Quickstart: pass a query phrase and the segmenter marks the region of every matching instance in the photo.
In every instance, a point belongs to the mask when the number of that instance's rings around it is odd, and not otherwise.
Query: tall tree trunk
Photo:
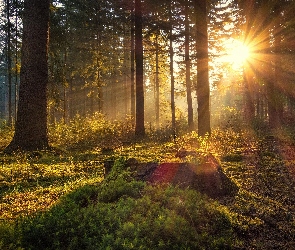
[[[173,35],[172,14],[172,10],[170,5],[169,14],[170,27],[169,36],[169,42],[170,60],[170,73],[171,91],[171,96],[170,100],[171,104],[172,125],[173,138],[175,139],[176,137],[176,124],[175,105],[175,89],[174,72],[173,59],[174,55],[173,46]]]
[[[197,91],[198,113],[198,135],[203,136],[211,133],[210,116],[210,89],[209,82],[208,51],[208,42],[207,19],[207,0],[195,0],[195,8],[197,36],[196,46],[197,56],[197,85],[196,89]]]
[[[97,36],[96,47],[96,64],[97,68],[96,77],[97,84],[98,98],[98,112],[102,113],[103,111],[103,92],[102,85],[100,77],[101,68],[101,64],[99,60],[101,48],[101,33],[100,31],[101,29],[99,24],[99,28],[97,29],[96,38]],[[96,7],[96,23],[99,23],[99,18],[98,18],[100,10],[100,7]]]
[[[22,46],[20,84],[18,110],[14,136],[11,142],[6,148],[6,152],[10,152],[16,150],[36,150],[48,148],[47,121],[47,101],[46,92],[48,80],[47,48],[48,42],[49,14],[50,0],[25,0],[24,5],[23,32]]]
[[[156,45],[155,43],[156,49],[156,68],[155,85],[155,100],[156,118],[156,124],[157,130],[159,127],[160,109],[160,96],[159,79],[159,49],[158,38],[158,34],[156,34]]]
[[[127,68],[128,70],[128,46],[127,33],[125,23],[124,26],[124,36],[123,40],[124,54],[123,71],[123,75],[124,79],[123,78],[124,92],[124,100],[123,98],[124,106],[124,118],[126,118],[127,113],[128,115],[129,103],[130,99],[129,98],[130,96],[129,91],[128,76]]]
[[[68,117],[69,115],[69,120],[72,120],[73,119],[75,115],[74,106],[74,98],[75,94],[73,90],[73,83],[72,79],[69,79],[69,83],[67,84],[69,84],[68,91],[69,110]]]
[[[273,60],[274,62],[274,73],[273,78],[269,80],[268,87],[268,92],[269,120],[269,124],[271,128],[276,128],[280,127],[281,123],[280,115],[283,113],[282,96],[280,85],[281,77],[281,57],[280,53],[281,47],[281,29],[280,20],[281,22],[280,14],[281,14],[279,6],[274,7],[274,11],[275,15],[274,19],[275,21],[273,30],[274,44],[273,52],[274,56]]]
[[[18,92],[18,1],[16,0],[14,2],[16,10],[15,19],[15,73],[14,96],[14,120],[16,121],[17,108]]]
[[[68,119],[70,116],[70,110],[68,103],[69,99],[68,95],[69,96],[67,89],[68,87],[66,83],[67,82],[66,75],[67,56],[67,50],[65,50],[64,55],[64,59],[62,72],[63,76],[62,75],[63,79],[63,120],[64,124],[66,124],[68,123]]]
[[[142,33],[142,13],[141,0],[135,0],[135,50],[136,72],[136,118],[135,135],[138,137],[142,137],[145,135],[144,118],[144,98],[143,75],[143,43],[142,38],[143,40]]]
[[[11,48],[11,29],[10,10],[10,0],[8,0],[6,1],[7,21],[7,64],[8,82],[8,125],[11,126],[12,124],[12,75],[11,68],[12,64],[11,55],[12,57]]]
[[[249,67],[253,65],[249,65],[245,64],[243,70],[243,75],[244,87],[245,109],[244,107],[245,115],[245,119],[247,122],[251,122],[254,120],[255,116],[254,93],[253,92],[253,80],[254,76],[251,72],[251,67]],[[249,0],[247,1],[243,1],[241,6],[244,13],[244,14],[246,21],[244,25],[245,34],[244,38],[244,42],[246,45],[250,43],[252,41],[253,37],[253,31],[251,34],[251,28],[253,27],[255,18],[255,14],[257,10],[255,10],[255,1],[253,0]]]
[[[99,49],[98,51],[99,45],[97,45],[97,56],[96,60],[97,70],[96,74],[97,80],[96,78],[97,83],[98,101],[98,112],[101,113],[103,112],[103,93],[101,81],[100,76],[100,64],[98,56],[99,54]],[[100,40],[100,38],[97,39]]]
[[[66,124],[67,124],[68,118],[67,120],[68,115],[67,100],[68,102],[67,97],[68,96],[67,93],[66,86],[64,82],[63,89],[63,123]]]
[[[135,39],[135,27],[134,29],[135,21],[135,15],[133,9],[131,12],[131,51],[131,77],[130,81],[131,81],[130,87],[131,99],[131,116],[134,120],[135,116],[135,43],[134,45]]]
[[[192,131],[194,128],[193,115],[193,109],[191,92],[191,84],[190,73],[191,75],[190,68],[190,50],[189,46],[190,44],[189,33],[190,35],[189,26],[189,0],[186,0],[185,9],[185,55],[186,75],[186,85],[188,113],[188,126],[190,131]]]
[[[265,60],[265,67],[267,67],[267,73],[263,76],[265,81],[268,110],[268,117],[269,125],[271,129],[277,128],[280,124],[280,102],[279,100],[281,97],[280,89],[278,88],[279,74],[278,75],[279,64],[279,58],[280,42],[281,44],[279,32],[280,22],[280,10],[279,6],[269,6],[265,2],[266,8],[266,15],[272,16],[274,23],[273,29],[267,29],[269,33],[268,36],[269,41],[266,49],[266,53],[271,59]],[[262,27],[267,27],[268,23],[267,23]]]
[[[254,120],[255,114],[254,96],[253,89],[253,77],[250,73],[249,75],[249,69],[246,64],[243,69],[243,73],[244,91],[244,99],[245,97],[244,106],[245,118],[246,122],[251,122]]]

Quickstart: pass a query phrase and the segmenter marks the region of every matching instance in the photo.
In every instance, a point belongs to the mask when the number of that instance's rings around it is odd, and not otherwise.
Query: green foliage
[[[243,157],[240,153],[234,153],[236,154],[231,154],[225,155],[222,159],[223,161],[234,162],[238,162],[242,161]]]
[[[290,171],[294,164],[294,158],[287,158],[293,154],[293,146],[294,134],[286,131],[270,136],[258,135],[248,130],[220,129],[213,130],[211,136],[199,137],[196,132],[188,133],[173,140],[165,138],[171,132],[163,131],[163,137],[154,135],[153,140],[146,139],[140,142],[131,141],[127,146],[120,144],[120,148],[114,148],[115,142],[132,138],[128,137],[131,129],[124,130],[125,123],[116,123],[108,128],[108,123],[103,124],[103,119],[91,124],[92,118],[80,120],[67,126],[59,124],[55,128],[51,127],[51,139],[57,138],[55,145],[66,150],[57,154],[50,152],[15,153],[14,155],[1,155],[0,182],[0,249],[154,249],[294,249],[295,210],[294,181]],[[234,197],[220,197],[215,202],[190,189],[183,190],[169,185],[153,186],[133,179],[132,174],[125,165],[125,159],[135,158],[140,162],[172,162],[186,161],[198,164],[209,153],[213,154],[218,160],[225,174],[240,188]],[[103,164],[107,160],[115,162],[110,174],[103,180]],[[194,152],[184,159],[175,158],[178,148]],[[285,143],[286,135],[289,143],[283,151],[288,157],[281,155],[283,144],[271,141],[274,137]],[[56,137],[58,129],[63,127],[64,138]]]
[[[20,250],[24,248],[19,247],[19,243],[17,240],[19,237],[16,235],[15,230],[15,226],[14,224],[10,222],[0,221],[0,249],[15,250]]]
[[[118,174],[113,173],[100,185],[88,185],[80,188],[61,199],[59,203],[48,212],[25,218],[19,221],[18,231],[20,232],[22,244],[26,249],[157,249],[230,249],[233,239],[233,233],[229,219],[226,213],[218,210],[218,205],[211,202],[193,190],[182,190],[176,187],[168,186],[152,186],[131,180],[129,173],[120,169]],[[123,167],[118,160],[115,165],[116,170]]]
[[[220,118],[218,124],[223,130],[230,130],[232,129],[236,131],[240,130],[242,127],[241,118],[241,114],[240,110],[237,109],[239,108],[228,106],[223,106],[221,109],[220,113]]]
[[[100,161],[96,154],[84,154],[68,156],[57,156],[49,152],[25,153],[18,152],[12,155],[4,155],[0,158],[2,165],[0,169],[0,219],[12,219],[34,213],[41,210],[43,211],[47,210],[58,200],[60,196],[84,185],[99,182],[103,179],[103,159]],[[37,155],[39,157],[33,157]]]
[[[294,204],[295,200],[294,191],[294,176],[290,170],[294,164],[294,146],[288,146],[284,150],[284,144],[288,141],[287,145],[293,145],[292,133],[278,133],[273,136],[268,135],[269,131],[259,137],[253,131],[247,130],[237,131],[233,129],[224,130],[216,129],[212,131],[211,137],[200,138],[191,133],[179,138],[178,142],[181,148],[190,149],[196,148],[195,150],[198,154],[211,153],[219,157],[222,168],[225,173],[235,184],[239,189],[233,200],[229,200],[223,201],[229,211],[229,215],[233,227],[239,238],[244,243],[236,243],[247,247],[251,246],[254,249],[292,249],[293,245],[288,244],[295,239],[290,235],[295,233],[294,228],[295,209]],[[291,157],[284,161],[280,152],[287,152]],[[268,238],[277,239],[271,242]]]
[[[5,121],[1,121],[0,119],[0,150],[2,150],[8,145],[12,138],[14,132],[12,128],[7,125]]]
[[[95,113],[94,115],[90,116],[82,117],[78,115],[68,124],[62,123],[62,122],[50,125],[49,128],[49,136],[51,143],[57,146],[62,147],[66,149],[91,149],[98,146],[101,148],[109,149],[113,149],[121,147],[123,142],[132,139],[133,135],[132,125],[131,120],[127,118],[124,122],[116,121],[111,122],[105,119],[103,115],[99,113]]]
[[[219,156],[224,157],[228,157],[227,155],[233,155],[229,157],[237,158],[234,160],[241,160],[240,157],[242,151],[246,149],[251,150],[257,147],[257,141],[253,141],[253,136],[250,131],[245,130],[239,132],[232,129],[224,130],[218,128],[213,130],[210,136],[208,135],[201,137],[194,131],[190,133],[185,134],[177,139],[176,143],[179,148],[183,148],[189,150],[194,150],[202,155],[206,155],[209,153]]]
[[[111,171],[104,182],[101,185],[100,191],[98,197],[99,201],[108,202],[113,202],[117,200],[122,197],[131,197],[136,198],[140,196],[140,192],[146,184],[143,182],[139,182],[134,180],[130,171],[126,170],[125,171],[124,158],[120,158],[115,161],[114,165]]]

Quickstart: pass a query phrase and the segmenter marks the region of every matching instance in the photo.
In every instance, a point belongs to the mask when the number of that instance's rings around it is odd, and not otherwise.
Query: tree
[[[255,112],[254,98],[252,97],[254,96],[253,91],[254,87],[253,78],[253,74],[250,74],[250,68],[249,61],[245,66],[244,64],[243,73],[244,84],[245,106],[245,116],[246,120],[251,122],[254,120]],[[251,32],[251,28],[253,28],[255,18],[255,0],[241,2],[241,7],[242,13],[245,19],[244,25],[243,29],[245,34],[244,37],[244,43],[246,44],[250,44],[252,39],[253,32]]]
[[[6,2],[7,21],[7,63],[8,81],[8,125],[11,126],[12,124],[12,75],[11,68],[12,63],[11,56],[11,29],[10,10],[10,1],[8,0]]]
[[[195,0],[196,30],[197,28],[196,41],[197,65],[197,85],[196,89],[197,93],[198,111],[198,134],[201,136],[211,133],[210,118],[210,95],[208,59],[208,42],[207,19],[207,0]]]
[[[50,2],[49,0],[25,0],[24,5],[23,28],[23,32],[21,58],[21,63],[20,84],[18,110],[14,136],[10,144],[6,147],[5,152],[11,152],[17,150],[26,150],[31,151],[49,148],[47,130],[47,98],[46,93],[47,89],[48,77],[47,47],[48,43],[49,14]]]
[[[281,58],[281,35],[282,31],[281,24],[281,14],[282,12],[281,7],[281,3],[273,6],[274,23],[273,26],[273,36],[274,42],[272,51],[274,55],[273,61],[274,67],[273,72],[274,70],[273,76],[268,85],[268,91],[269,89],[268,95],[269,105],[268,103],[269,111],[269,124],[271,128],[279,128],[281,124],[280,116],[283,112],[283,106],[282,99],[283,93],[282,95],[280,86],[281,80],[281,70],[282,72],[281,63],[282,65]]]
[[[156,125],[157,129],[159,128],[160,110],[160,92],[159,75],[159,46],[158,39],[159,35],[157,33],[156,35],[155,48],[156,60],[155,60],[156,65],[155,80],[155,100],[156,106],[155,104],[156,118]]]
[[[286,87],[282,80],[283,73],[285,70],[283,65],[287,65],[282,60],[285,54],[282,47],[283,37],[283,30],[290,25],[283,21],[286,17],[285,13],[289,12],[286,7],[287,2],[283,1],[279,3],[271,0],[258,1],[252,0],[250,1],[241,1],[240,6],[245,19],[245,42],[254,47],[255,55],[254,59],[249,60],[247,68],[245,71],[245,82],[246,90],[245,92],[247,120],[252,121],[255,115],[255,106],[256,112],[259,118],[268,118],[268,123],[271,128],[278,128],[281,124],[284,111],[284,101],[286,93]],[[254,81],[254,75],[257,80],[263,83],[261,88],[265,90],[254,93],[255,88]],[[270,19],[265,17],[271,16]],[[263,92],[262,96],[259,92]]]
[[[135,117],[135,76],[135,62],[134,64],[135,56],[135,46],[134,42],[135,38],[135,26],[134,28],[135,22],[135,15],[133,7],[131,10],[131,25],[130,40],[131,40],[130,44],[131,48],[130,51],[131,55],[130,56],[131,60],[130,65],[131,82],[130,87],[130,92],[131,98],[130,96],[131,108],[131,116],[133,120]]]
[[[2,86],[2,98],[0,98],[0,105],[3,108],[0,108],[1,118],[6,118],[9,126],[13,126],[13,121],[15,121],[16,110],[16,106],[18,83],[18,53],[19,49],[18,42],[18,27],[19,23],[18,19],[19,11],[19,3],[15,0],[5,0],[0,3],[0,9],[3,11],[0,15],[0,61]]]
[[[136,117],[135,135],[141,137],[145,135],[144,118],[144,99],[143,76],[143,54],[142,21],[142,17],[141,0],[135,0],[135,50],[136,72]]]
[[[188,126],[190,131],[194,130],[193,113],[193,108],[191,92],[191,73],[190,69],[191,65],[190,60],[190,37],[189,18],[189,4],[190,4],[189,0],[186,0],[185,3],[185,54],[186,74],[186,89],[188,112]]]
[[[176,137],[176,124],[175,105],[175,90],[174,71],[173,58],[174,58],[173,39],[173,25],[172,8],[170,4],[169,9],[169,20],[170,24],[169,37],[169,44],[170,64],[170,73],[171,95],[170,99],[171,103],[171,113],[172,121],[171,120],[173,136],[174,140]]]

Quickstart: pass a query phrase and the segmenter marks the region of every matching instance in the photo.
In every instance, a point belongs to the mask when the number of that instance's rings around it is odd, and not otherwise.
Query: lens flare
[[[244,63],[245,63],[250,56],[250,48],[242,42],[238,40],[234,39],[228,39],[230,40],[225,40],[223,43],[224,55],[222,59],[222,61],[226,62],[226,63],[230,64],[233,70],[238,70],[242,68]]]

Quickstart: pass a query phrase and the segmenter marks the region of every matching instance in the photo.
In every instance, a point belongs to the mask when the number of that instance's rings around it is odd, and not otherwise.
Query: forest
[[[295,90],[295,2],[291,0],[115,0],[0,0],[0,249],[229,249],[276,249],[295,250]]]

